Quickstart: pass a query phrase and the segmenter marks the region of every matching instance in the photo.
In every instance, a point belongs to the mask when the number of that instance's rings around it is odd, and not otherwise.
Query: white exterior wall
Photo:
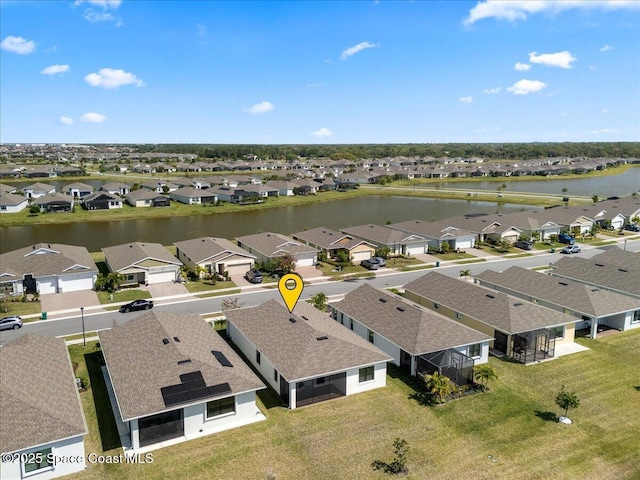
[[[44,294],[57,293],[57,286],[58,284],[56,276],[51,276],[47,277],[41,277],[36,279],[36,291],[40,294]]]
[[[76,273],[78,274],[62,275],[58,277],[58,293],[64,293],[85,290],[92,290],[94,287],[96,277],[96,273]]]
[[[54,466],[40,470],[39,472],[31,472],[27,475],[23,474],[22,464],[19,462],[0,462],[0,480],[19,480],[26,478],[33,480],[45,480],[57,478],[66,475],[81,471],[85,469],[85,453],[83,440],[83,436],[77,436],[31,449],[27,449],[16,452],[18,454],[27,454],[33,452],[37,452],[47,448],[51,448],[51,455],[58,457],[72,457],[73,462],[59,462]]]
[[[475,239],[473,238],[460,238],[456,240],[456,248],[462,249],[469,248],[473,248],[473,247],[475,243]]]
[[[623,330],[633,329],[636,328],[640,328],[640,321],[635,321],[634,323],[634,312],[627,312],[625,315],[625,321]]]
[[[177,269],[172,269],[168,271],[149,271],[146,278],[149,284],[154,284],[174,281],[177,277]],[[168,267],[166,267],[158,267],[164,269]]]
[[[21,211],[25,208],[26,208],[28,204],[28,200],[26,198],[24,201],[17,205],[8,205],[4,206],[4,208],[0,210],[0,213],[16,213]]]
[[[346,373],[346,394],[349,395],[366,391],[386,386],[386,362],[382,363],[374,364],[374,380],[359,383],[359,368],[349,369]]]
[[[304,254],[298,255],[296,256],[295,265],[297,267],[310,266],[314,266],[317,262],[317,258],[316,254],[312,253],[310,254]]]
[[[476,357],[472,357],[475,365],[483,364],[488,362],[489,354],[489,342],[482,342],[481,351],[480,356]],[[464,346],[455,349],[455,350],[468,356],[470,356],[470,346]]]
[[[398,366],[400,365],[400,347],[396,345],[389,340],[382,336],[374,333],[374,345],[392,357],[393,359],[392,363]],[[354,329],[352,330],[358,335],[368,341],[368,333],[369,329],[353,318]],[[350,328],[350,324],[351,318],[345,314],[338,311],[338,322],[342,317],[342,323],[346,328]],[[386,373],[386,366],[385,371]]]
[[[412,245],[407,245],[405,253],[408,255],[424,254],[426,251],[426,244],[420,244],[416,245],[414,244],[410,244]]]

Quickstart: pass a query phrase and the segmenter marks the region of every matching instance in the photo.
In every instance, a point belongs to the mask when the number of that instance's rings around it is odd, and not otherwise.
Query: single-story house
[[[85,466],[84,436],[88,431],[74,373],[64,339],[27,334],[4,345],[0,350],[0,444],[3,455],[0,461],[0,476],[1,480],[40,479],[52,479],[84,470]],[[54,462],[54,457],[67,460]]]
[[[599,326],[606,326],[620,330],[627,330],[633,328],[640,328],[640,300],[614,292],[597,288],[573,281],[535,272],[521,267],[514,266],[500,273],[488,269],[475,277],[475,281],[479,284],[546,307],[572,315],[580,319],[576,325],[577,329],[590,328],[591,338],[596,338]]]
[[[374,256],[376,251],[376,246],[364,240],[356,238],[353,236],[335,231],[323,227],[320,227],[292,234],[293,238],[302,242],[319,250],[329,258],[335,259],[339,251],[347,252],[350,262],[357,264]]]
[[[564,278],[637,298],[640,298],[640,254],[618,249],[613,249],[596,255],[590,259],[571,256],[570,258],[564,257],[553,263],[549,273],[555,277]]]
[[[576,318],[572,316],[472,283],[435,272],[431,272],[405,285],[405,298],[444,315],[494,338],[490,345],[496,355],[505,355],[525,364],[554,358],[557,350],[570,351],[566,348],[574,345],[574,339]]]
[[[186,265],[193,267],[198,266],[203,268],[205,272],[210,274],[214,273],[223,274],[226,272],[230,275],[243,274],[253,268],[256,256],[239,247],[231,241],[222,238],[204,237],[174,243],[177,250],[177,258]]]
[[[166,194],[173,191],[178,190],[179,186],[172,183],[160,180],[151,180],[141,184],[141,189],[150,190],[150,191],[162,194]]]
[[[279,196],[279,190],[271,185],[254,184],[242,186],[244,191],[254,195],[262,198],[275,197]]]
[[[184,204],[197,204],[197,205],[209,203],[217,203],[217,195],[210,189],[202,189],[191,186],[192,187],[182,187],[169,193],[170,200],[171,199]]]
[[[422,236],[405,232],[387,227],[372,224],[368,224],[341,229],[343,232],[358,238],[365,240],[379,248],[389,248],[391,255],[408,255],[423,254],[427,252],[428,244],[428,240]]]
[[[69,195],[75,198],[80,198],[92,194],[95,190],[93,186],[78,182],[75,182],[70,184],[63,186],[61,190],[63,194]]]
[[[125,284],[143,284],[147,285],[174,281],[178,279],[182,263],[168,251],[165,247],[158,243],[150,243],[137,242],[102,248],[107,266],[111,272],[119,273],[125,276]]]
[[[296,267],[313,266],[317,263],[317,254],[320,252],[315,248],[306,245],[289,237],[277,233],[267,232],[239,237],[236,240],[239,246],[250,253],[255,254],[257,262],[264,263],[288,254],[294,257]]]
[[[34,168],[23,172],[23,176],[30,178],[54,178],[58,176],[56,171],[54,171],[52,167],[42,167],[38,168]]]
[[[28,201],[27,197],[10,193],[2,193],[0,196],[0,213],[16,213],[21,211],[28,206]]]
[[[18,190],[19,189],[14,186],[1,183],[0,184],[0,195],[3,195],[9,193],[15,194]]]
[[[471,214],[450,218],[448,223],[461,229],[475,233],[477,236],[477,240],[484,242],[496,243],[503,242],[515,243],[524,232],[520,229],[508,223],[503,222],[497,215]]]
[[[82,207],[87,210],[92,210],[115,209],[123,207],[123,201],[121,197],[103,191],[99,191],[89,195],[82,197]]]
[[[69,166],[63,166],[61,167],[56,167],[55,170],[59,176],[66,176],[66,177],[87,175],[83,169],[79,167]]]
[[[131,185],[118,182],[110,182],[103,184],[100,188],[101,191],[105,191],[112,194],[117,195],[124,196],[131,191]]]
[[[294,189],[297,188],[297,185],[291,182],[287,181],[268,181],[265,185],[277,189],[279,196],[294,196]]]
[[[273,299],[258,306],[225,311],[228,336],[244,355],[269,383],[291,409],[386,386],[386,363],[391,357],[355,334],[339,326],[328,316],[306,302],[299,302],[291,314],[285,306]]]
[[[167,196],[159,194],[154,191],[141,189],[132,191],[125,195],[125,202],[134,207],[166,207],[170,206],[170,200]]]
[[[444,243],[448,243],[450,248],[454,250],[462,250],[474,247],[477,235],[473,232],[452,226],[446,219],[439,221],[430,221],[416,220],[392,224],[388,227],[411,234],[419,235],[427,239],[429,243],[428,246],[437,249],[441,249]]]
[[[22,189],[26,197],[30,199],[34,199],[39,198],[48,194],[54,194],[56,191],[55,186],[38,182],[27,186]]]
[[[471,383],[473,366],[488,362],[489,344],[492,337],[448,318],[441,314],[421,307],[401,297],[368,285],[363,285],[347,294],[343,300],[331,304],[332,317],[339,323],[375,345],[393,358],[393,363],[412,375],[423,375],[439,371],[458,384]]]
[[[68,292],[94,289],[98,270],[91,256],[85,247],[60,244],[49,244],[41,243],[5,253],[0,254],[0,288],[5,293],[16,295],[39,293],[44,294]]]
[[[255,403],[255,392],[265,387],[259,379],[215,330],[198,315],[149,311],[132,320],[108,330],[102,330],[98,334],[105,361],[103,369],[115,418],[118,425],[125,453],[140,453],[256,422],[265,419]]]
[[[294,193],[298,193],[300,195],[314,195],[319,191],[320,185],[316,182],[312,180],[306,179],[299,180],[293,180],[290,182],[295,185],[295,189]]]
[[[74,201],[74,197],[59,193],[55,193],[53,194],[49,194],[34,200],[33,205],[39,206],[42,212],[52,213],[65,212],[72,212]]]

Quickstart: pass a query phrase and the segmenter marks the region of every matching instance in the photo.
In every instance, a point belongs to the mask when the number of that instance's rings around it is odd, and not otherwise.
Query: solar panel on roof
[[[230,362],[222,352],[214,350],[211,351],[211,352],[221,365],[225,367],[233,367],[232,363]]]
[[[189,402],[203,398],[219,396],[231,392],[230,386],[227,382],[211,386],[207,386],[200,371],[180,375],[181,383],[161,388],[161,393],[166,407]]]

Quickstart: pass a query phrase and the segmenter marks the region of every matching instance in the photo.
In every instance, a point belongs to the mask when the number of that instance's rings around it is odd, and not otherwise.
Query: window
[[[134,275],[132,274],[128,274],[126,280],[128,281],[132,281],[134,279]]]
[[[277,383],[278,379],[278,372],[275,368],[274,371],[274,381],[276,381]]]
[[[350,330],[352,330],[353,332],[354,328],[354,323],[353,319],[350,319]]]
[[[359,371],[359,382],[361,383],[374,380],[374,366],[370,366],[368,367],[360,368]]]
[[[635,310],[633,316],[632,323],[636,323],[640,322],[640,310]]]
[[[564,326],[557,326],[559,327],[555,327],[548,329],[555,334],[555,338],[563,338],[564,336]]]
[[[261,354],[260,352],[256,350],[256,362],[259,366],[261,362]]]
[[[458,312],[456,312],[456,317],[457,319],[461,319],[463,318],[463,314],[462,314]]]
[[[469,351],[468,355],[471,357],[477,357],[481,356],[481,344],[475,344],[469,346]]]
[[[374,343],[375,338],[374,337],[374,332],[370,330],[368,330],[368,340],[370,343]]]
[[[35,472],[39,470],[48,469],[54,465],[49,461],[49,457],[52,451],[51,447],[46,449],[32,452],[23,455],[27,459],[23,464],[24,475]]]
[[[434,302],[433,304],[433,308],[436,310],[440,309],[439,308],[439,304]]]
[[[207,412],[206,416],[208,419],[216,417],[222,415],[231,413],[235,413],[235,397],[229,397],[223,399],[211,401],[207,402]]]

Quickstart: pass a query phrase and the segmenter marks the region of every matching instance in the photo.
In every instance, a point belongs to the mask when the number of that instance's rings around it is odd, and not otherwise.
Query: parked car
[[[14,329],[18,329],[22,327],[22,320],[20,316],[8,316],[0,319],[0,330]]]
[[[367,259],[360,262],[360,265],[369,270],[377,270],[379,267],[378,263],[375,263],[371,261],[373,259]]]
[[[560,243],[564,243],[570,245],[576,244],[575,243],[575,238],[565,233],[560,233],[558,236],[558,240]]]
[[[624,229],[630,231],[636,232],[640,232],[640,225],[636,224],[629,224],[624,226]]]
[[[121,306],[119,311],[122,313],[127,313],[131,311],[142,310],[147,310],[153,308],[153,301],[143,299],[139,299]]]
[[[372,257],[368,260],[372,263],[376,263],[380,269],[381,268],[386,267],[386,262],[384,258],[380,257]]]
[[[261,272],[255,269],[252,269],[245,274],[245,279],[251,283],[257,284],[263,282],[263,276]]]
[[[561,253],[570,254],[576,253],[580,253],[581,249],[580,246],[576,245],[568,245],[561,250]]]
[[[519,240],[514,243],[515,247],[526,250],[532,250],[533,248],[534,242],[521,240]]]

